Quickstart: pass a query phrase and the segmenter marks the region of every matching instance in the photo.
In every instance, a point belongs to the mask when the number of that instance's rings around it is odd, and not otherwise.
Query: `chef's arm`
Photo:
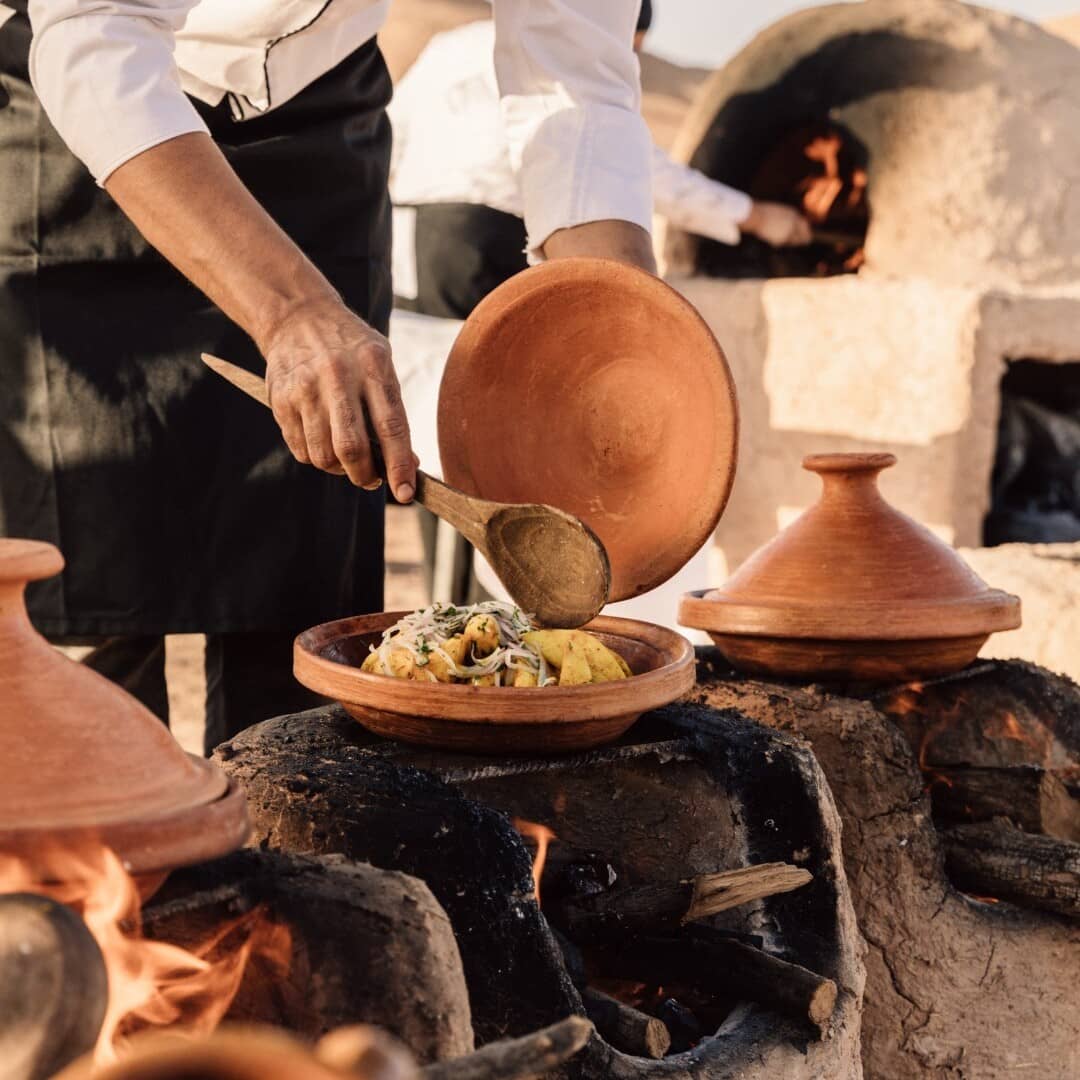
[[[402,502],[411,499],[415,485],[415,464],[410,446],[408,426],[387,340],[346,308],[335,289],[251,196],[208,135],[192,133],[164,142],[129,160],[110,174],[104,186],[149,241],[253,338],[267,363],[266,379],[273,411],[294,457],[330,472],[346,472],[355,484],[369,486],[378,481],[364,422],[365,409],[380,443],[392,491]]]
[[[784,204],[754,200],[747,194],[710,178],[698,170],[676,162],[659,147],[654,146],[652,154],[652,175],[656,211],[677,227],[694,234],[731,245],[739,243],[742,233],[749,233],[774,246],[802,245],[811,242],[810,222],[797,210]]]
[[[512,164],[519,178],[531,258],[592,255],[623,259],[652,271],[656,270],[649,236],[652,214],[649,134],[640,113],[640,81],[638,64],[632,45],[640,0],[494,0],[495,58],[505,131]]]
[[[275,415],[293,455],[328,471],[347,473],[354,483],[367,486],[377,481],[365,420],[365,410],[380,440],[391,486],[398,499],[411,499],[415,483],[415,464],[388,341],[347,309],[334,289],[251,196],[208,135],[201,118],[182,92],[172,55],[173,37],[194,0],[29,0],[33,37],[30,62],[33,83],[48,115],[72,151],[83,160],[150,242],[252,336],[267,362],[267,382]]]

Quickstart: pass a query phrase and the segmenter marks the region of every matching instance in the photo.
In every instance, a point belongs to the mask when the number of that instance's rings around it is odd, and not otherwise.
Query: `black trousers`
[[[322,700],[295,681],[292,675],[293,635],[268,633],[209,634],[206,639],[205,664],[206,689],[204,750],[208,756],[216,746],[253,724],[268,718],[313,707]],[[165,638],[159,635],[105,638],[82,662],[121,686],[168,724],[169,704],[166,681]]]

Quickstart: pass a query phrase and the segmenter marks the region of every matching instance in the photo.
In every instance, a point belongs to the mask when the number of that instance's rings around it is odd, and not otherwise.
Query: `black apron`
[[[415,251],[417,294],[415,298],[395,298],[396,307],[442,318],[465,319],[485,296],[507,280],[527,267],[526,247],[527,235],[524,221],[517,216],[482,205],[461,203],[432,203],[415,206]]]
[[[199,353],[208,351],[261,372],[264,367],[250,339],[152,249],[60,141],[27,81],[30,27],[22,11],[0,28],[0,534],[51,540],[68,560],[63,576],[31,588],[31,617],[42,632],[58,637],[185,632],[295,631],[318,622],[382,607],[384,494],[366,492],[291,459],[271,415],[202,367]],[[388,174],[390,131],[385,112],[392,85],[374,39],[292,100],[263,117],[236,123],[226,107],[196,104],[219,145],[254,196],[330,279],[351,307],[384,333],[390,310]]]

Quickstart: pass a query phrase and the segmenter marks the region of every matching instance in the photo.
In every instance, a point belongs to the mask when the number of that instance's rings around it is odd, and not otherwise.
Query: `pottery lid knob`
[[[64,566],[64,560],[59,550],[53,545],[45,542],[23,539],[0,538],[0,583],[29,582],[48,578],[60,573]]]
[[[877,473],[896,464],[897,458],[892,453],[877,452],[875,453],[824,453],[807,455],[802,462],[803,468],[821,475],[833,473]]]

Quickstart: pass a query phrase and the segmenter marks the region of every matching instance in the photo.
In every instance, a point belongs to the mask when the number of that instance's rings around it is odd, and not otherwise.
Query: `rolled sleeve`
[[[182,134],[208,130],[182,89],[173,56],[175,31],[181,27],[193,2],[106,3],[81,0],[30,0],[29,11],[33,32],[30,59],[31,81],[51,122],[74,154],[83,161],[100,185],[115,169],[143,151]]]
[[[638,8],[638,0],[495,0],[495,55],[505,132],[513,166],[518,175],[531,256],[535,259],[547,238],[560,229],[604,219],[625,220],[650,231],[652,216],[651,139],[640,113],[640,73],[632,42]]]

